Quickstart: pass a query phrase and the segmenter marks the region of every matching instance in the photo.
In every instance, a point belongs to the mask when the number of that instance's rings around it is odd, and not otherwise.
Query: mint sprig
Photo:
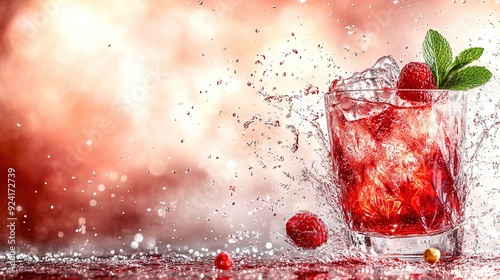
[[[484,50],[483,48],[473,47],[462,51],[454,60],[451,48],[447,40],[435,30],[429,29],[425,37],[423,44],[423,56],[425,61],[429,66],[436,79],[436,87],[439,89],[466,90],[478,87],[483,85],[491,79],[492,73],[484,67],[480,66],[466,66],[480,58]]]
[[[447,40],[440,34],[436,31],[432,30],[428,30],[424,39],[423,48],[423,56],[425,61],[429,66],[436,79],[436,83],[437,89],[442,84],[446,77],[448,72],[448,68],[452,61],[452,51],[450,46]]]
[[[484,50],[483,48],[475,47],[471,48],[470,48],[463,51],[458,55],[450,66],[448,70],[449,73],[454,72],[460,69],[474,61],[479,59],[481,56]]]
[[[490,80],[492,75],[490,71],[485,68],[481,66],[469,66],[455,73],[448,78],[445,82],[442,88],[446,89],[457,90],[466,90],[474,88],[481,86]]]

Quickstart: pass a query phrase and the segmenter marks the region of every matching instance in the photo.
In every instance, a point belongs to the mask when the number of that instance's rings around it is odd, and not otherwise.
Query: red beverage
[[[340,190],[338,200],[349,229],[355,232],[376,236],[398,237],[439,234],[457,227],[462,220],[464,211],[465,185],[461,164],[461,157],[463,153],[461,146],[465,131],[465,95],[460,92],[437,90],[429,91],[433,101],[424,103],[410,102],[398,99],[396,95],[397,90],[349,90],[329,93],[325,97],[334,179]]]

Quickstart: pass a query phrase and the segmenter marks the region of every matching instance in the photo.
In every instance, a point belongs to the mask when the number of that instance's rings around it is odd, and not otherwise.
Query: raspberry
[[[220,252],[215,259],[214,263],[217,269],[225,270],[229,270],[232,266],[233,264],[231,256],[224,252]]]
[[[296,246],[307,249],[314,249],[320,246],[326,242],[328,238],[328,231],[323,221],[316,215],[308,211],[300,211],[288,220],[286,224],[286,233],[290,239],[294,242]]]
[[[397,92],[399,97],[409,101],[422,102],[428,102],[432,99],[432,95],[425,91],[407,91],[407,89],[436,89],[436,81],[434,76],[430,68],[426,63],[416,62],[410,62],[402,68],[399,77],[397,84],[397,89],[405,89]]]

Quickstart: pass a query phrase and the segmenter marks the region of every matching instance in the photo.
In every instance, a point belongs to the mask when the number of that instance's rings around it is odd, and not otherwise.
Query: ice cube
[[[398,64],[391,55],[380,57],[372,67],[360,72],[355,72],[351,77],[344,79],[340,79],[333,82],[330,91],[337,90],[362,90],[385,89],[392,89],[396,88],[398,78],[400,71]],[[363,92],[359,92],[355,94],[363,94]]]
[[[332,82],[329,90],[333,95],[334,103],[340,104],[340,107],[347,119],[351,121],[369,117],[379,114],[385,110],[388,106],[387,104],[395,104],[397,90],[387,90],[390,89],[395,89],[400,70],[398,65],[392,56],[383,56],[372,67],[360,72],[355,72],[351,77],[344,79],[339,79]]]
[[[377,143],[370,134],[368,130],[359,123],[352,123],[352,125],[348,125],[342,133],[342,144],[345,149],[346,157],[349,157],[351,162],[357,164],[368,161],[371,156],[373,152],[377,150]]]
[[[349,121],[353,121],[375,116],[383,112],[390,106],[385,103],[374,103],[356,99],[348,98],[342,98],[338,104],[338,108],[342,111],[345,118]]]

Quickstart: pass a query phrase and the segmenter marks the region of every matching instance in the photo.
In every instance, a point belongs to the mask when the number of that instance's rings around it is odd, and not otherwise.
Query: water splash
[[[500,100],[490,97],[495,91],[494,81],[479,90],[470,92],[469,100],[468,125],[468,130],[466,142],[466,154],[464,164],[468,178],[468,200],[466,220],[464,224],[465,231],[464,253],[471,255],[482,253],[500,254],[500,234],[497,226],[500,219],[500,214],[493,202],[500,198],[498,188],[493,187],[500,183],[500,159],[497,152],[500,147],[498,142],[500,130],[499,112],[500,108]],[[296,183],[309,185],[315,190],[317,195],[318,207],[328,213],[331,229],[334,236],[341,236],[343,224],[335,195],[338,191],[335,182],[330,174],[331,166],[330,159],[328,155],[329,147],[324,120],[323,101],[317,86],[306,84],[302,90],[291,92],[287,94],[275,94],[275,90],[268,90],[264,87],[260,88],[258,92],[263,101],[282,112],[283,120],[276,120],[290,132],[289,137],[294,144],[291,149],[292,153],[305,149],[312,152],[313,156],[309,158],[298,157],[292,159],[301,166],[300,175],[292,176],[290,184]],[[330,249],[344,248],[342,242],[329,244]]]

